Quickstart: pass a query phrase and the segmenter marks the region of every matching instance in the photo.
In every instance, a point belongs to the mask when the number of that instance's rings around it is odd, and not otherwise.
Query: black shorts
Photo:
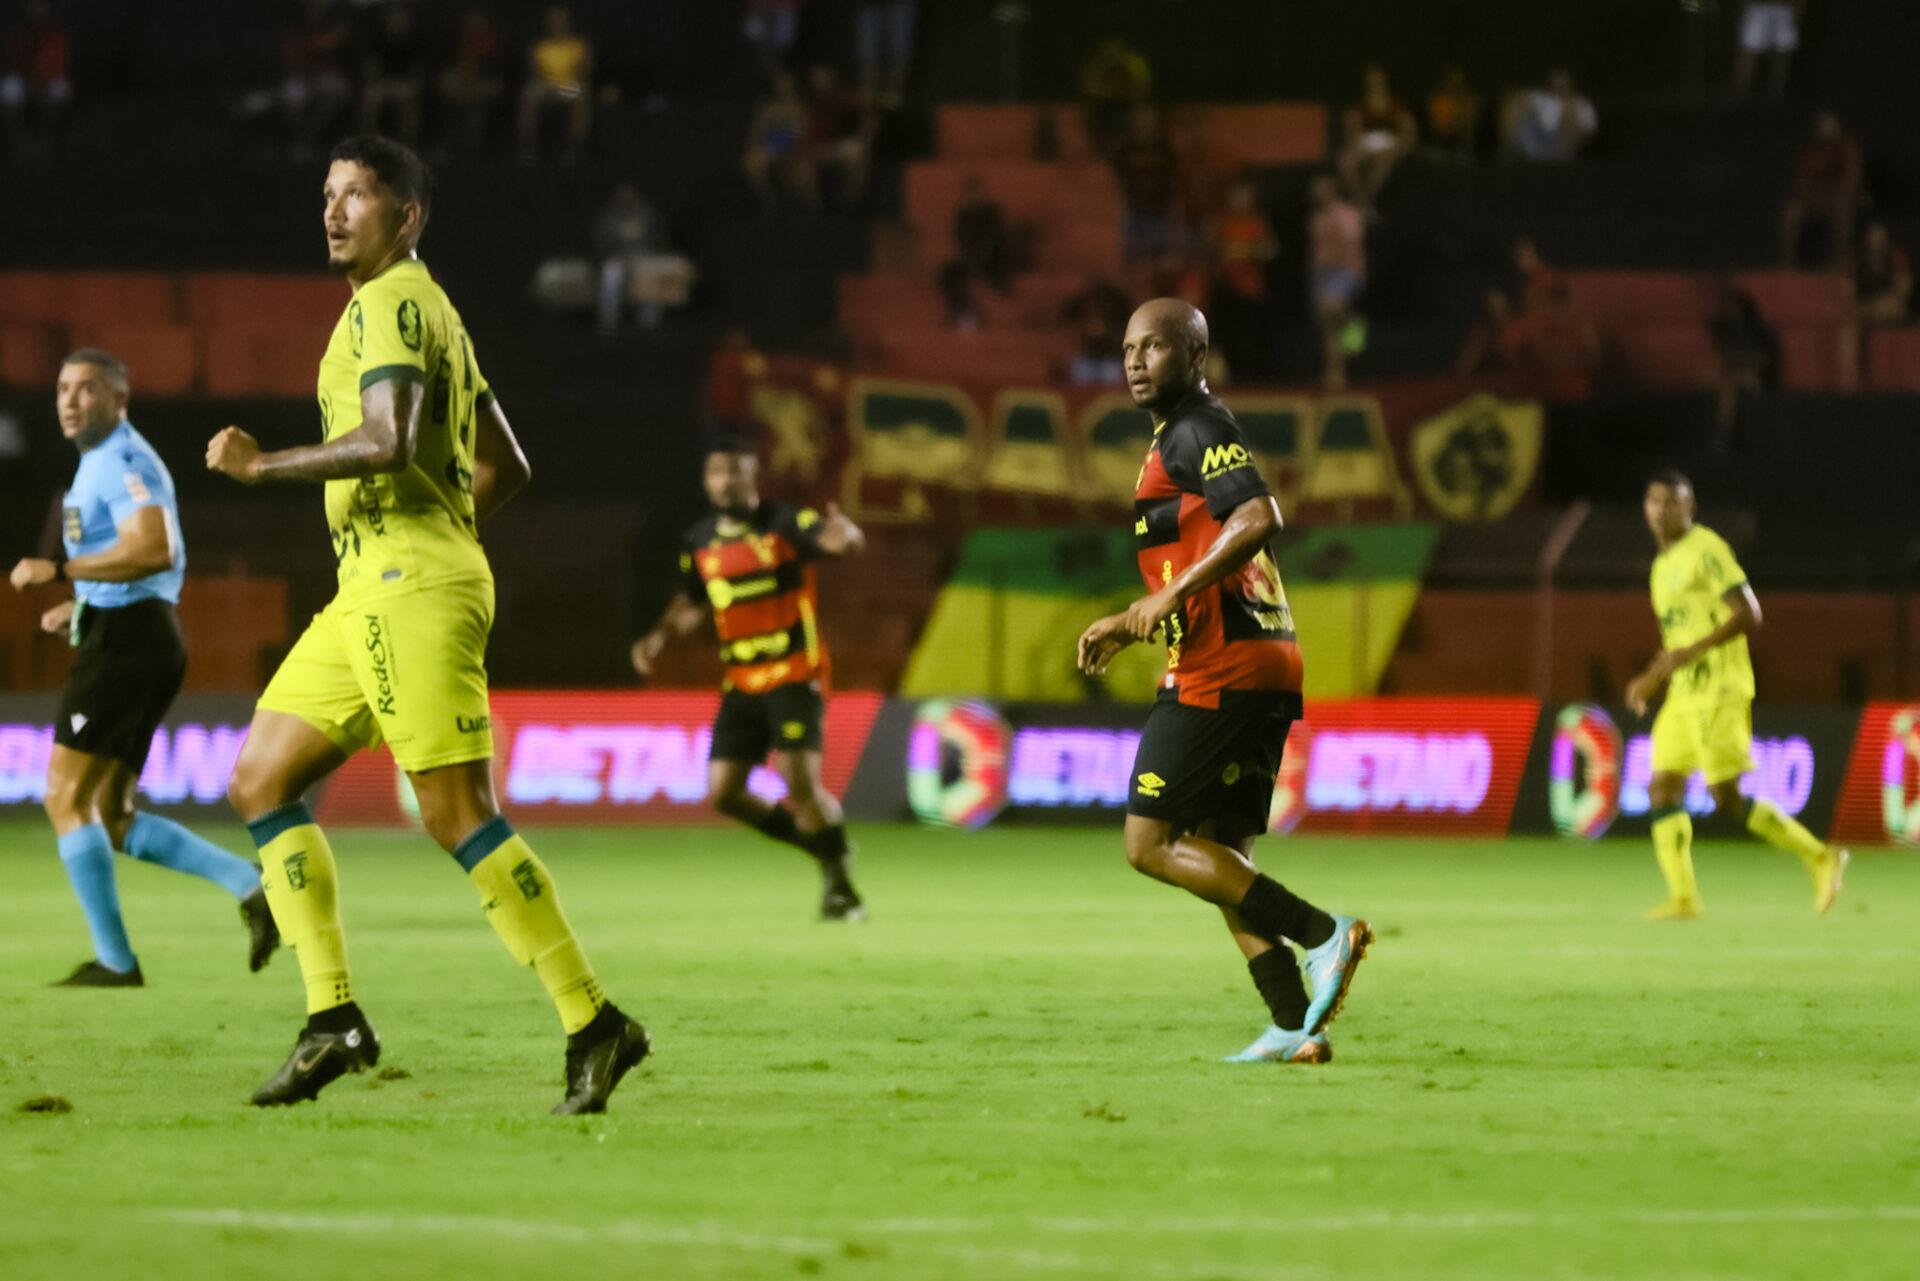
[[[817,685],[802,682],[778,686],[762,694],[748,694],[736,689],[725,691],[713,726],[710,758],[718,760],[760,763],[771,751],[821,750],[824,699]]]
[[[120,761],[137,773],[143,768],[154,735],[181,689],[186,669],[186,651],[173,607],[163,600],[150,599],[115,608],[84,607],[81,618],[81,639],[55,721],[55,743],[71,749]]]
[[[1168,698],[1155,703],[1144,729],[1135,757],[1127,813],[1171,823],[1177,832],[1191,831],[1211,821],[1222,835],[1251,836],[1266,831],[1276,778],[1291,725],[1302,711],[1297,693],[1226,693],[1218,710],[1188,706]]]

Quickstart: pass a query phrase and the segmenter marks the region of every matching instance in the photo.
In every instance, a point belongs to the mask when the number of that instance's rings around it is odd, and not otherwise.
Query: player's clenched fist
[[[211,439],[207,450],[206,463],[208,470],[227,475],[244,483],[251,484],[259,481],[258,466],[261,452],[257,441],[240,427],[228,426]]]

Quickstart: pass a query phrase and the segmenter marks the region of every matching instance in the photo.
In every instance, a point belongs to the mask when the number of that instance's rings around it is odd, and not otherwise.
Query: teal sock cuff
[[[513,827],[503,815],[497,815],[478,828],[462,841],[452,852],[453,857],[465,871],[471,873],[477,865],[515,835]]]
[[[303,802],[297,801],[271,811],[247,823],[248,830],[257,848],[263,848],[279,836],[296,827],[314,824],[314,819],[309,807]]]

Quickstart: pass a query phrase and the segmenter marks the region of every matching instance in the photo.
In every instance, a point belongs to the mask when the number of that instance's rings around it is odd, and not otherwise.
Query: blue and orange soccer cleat
[[[1332,1053],[1328,1039],[1322,1034],[1308,1035],[1304,1030],[1287,1030],[1271,1024],[1260,1036],[1242,1051],[1223,1060],[1232,1063],[1320,1064],[1330,1061]]]
[[[1334,920],[1334,932],[1326,942],[1305,952],[1305,966],[1313,994],[1304,1023],[1304,1030],[1311,1035],[1321,1032],[1340,1011],[1355,971],[1372,941],[1373,935],[1369,922],[1348,916],[1336,916]]]

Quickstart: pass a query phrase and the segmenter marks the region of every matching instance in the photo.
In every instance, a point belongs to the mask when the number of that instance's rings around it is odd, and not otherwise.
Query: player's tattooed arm
[[[206,458],[207,468],[248,484],[275,481],[320,482],[387,474],[404,470],[412,462],[426,398],[424,385],[411,379],[387,378],[364,389],[361,396],[362,425],[322,444],[275,451],[262,451],[257,441],[237,425],[225,428],[210,441]]]
[[[531,478],[530,466],[496,397],[476,413],[476,429],[472,490],[476,522],[483,523],[527,486]]]
[[[632,644],[631,659],[636,674],[644,678],[651,677],[654,662],[670,640],[686,637],[699,627],[706,617],[706,609],[695,602],[687,592],[681,590],[672,598],[656,626]]]
[[[815,540],[816,544],[823,553],[837,557],[858,553],[865,549],[866,542],[864,533],[854,521],[843,513],[836,503],[828,502]]]
[[[103,582],[132,582],[166,570],[172,566],[174,551],[173,524],[159,505],[140,506],[118,525],[116,543],[100,551],[70,558],[61,566],[51,559],[25,558],[15,566],[9,579],[16,589],[51,583],[64,574],[67,579]]]
[[[1126,631],[1135,640],[1149,640],[1176,609],[1192,596],[1236,572],[1258,553],[1283,525],[1277,502],[1269,495],[1262,494],[1240,503],[1232,510],[1210,549],[1160,590],[1138,600],[1124,613]]]

